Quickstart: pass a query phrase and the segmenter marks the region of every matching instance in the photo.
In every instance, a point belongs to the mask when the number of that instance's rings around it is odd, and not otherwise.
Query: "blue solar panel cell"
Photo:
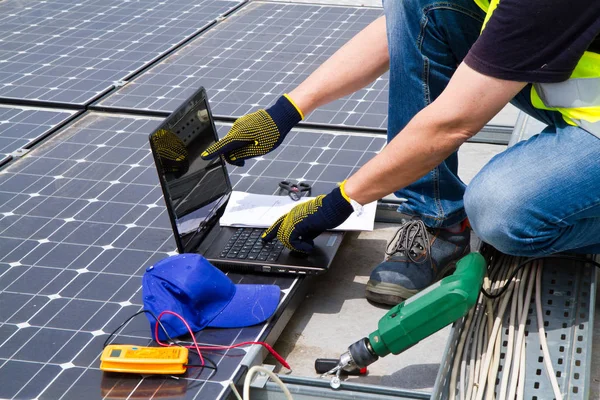
[[[256,2],[252,2],[169,57],[97,104],[99,108],[131,109],[157,111],[172,111],[199,87],[204,86],[208,91],[215,115],[230,117],[238,117],[258,108],[269,106],[282,94],[299,84],[325,60],[357,33],[382,14],[381,9]],[[388,77],[386,73],[366,88],[323,107],[309,115],[306,123],[384,129],[387,123]]]
[[[175,245],[148,143],[148,136],[160,123],[162,119],[88,113],[29,154],[0,172],[0,378],[0,398],[32,399],[65,399],[168,396],[176,392],[182,399],[226,399],[230,390],[226,383],[242,373],[241,361],[246,352],[238,349],[208,355],[218,366],[218,372],[212,376],[209,369],[190,369],[176,386],[173,379],[102,373],[99,369],[99,356],[108,334],[128,317],[142,308],[141,279],[146,267],[167,256],[175,254]],[[198,342],[230,345],[246,340],[264,340],[300,285],[300,280],[287,277],[228,274],[234,282],[277,284],[282,290],[280,308],[268,323],[248,328],[227,330],[204,330],[197,334]],[[142,345],[151,344],[148,321],[141,315],[125,328],[117,342]],[[192,356],[189,363],[198,364],[198,357]]]
[[[61,125],[76,116],[77,112],[66,110],[60,110],[13,106],[0,106],[0,165],[10,160],[15,152],[20,150],[27,149],[45,137]]]
[[[198,0],[191,3],[185,0],[153,0],[149,1],[113,0],[100,1],[90,0],[67,1],[63,0],[5,0],[0,3],[0,98],[43,101],[79,105],[85,105],[112,87],[114,83],[127,77],[202,29],[222,15],[239,6],[244,1],[224,0]]]

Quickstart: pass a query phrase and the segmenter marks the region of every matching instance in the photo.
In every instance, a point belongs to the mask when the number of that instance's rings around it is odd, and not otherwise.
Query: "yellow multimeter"
[[[130,345],[110,345],[105,347],[100,358],[101,362],[100,369],[104,371],[127,373],[150,374],[182,374],[186,372],[186,365],[188,361],[188,349],[183,347],[176,346],[170,347],[149,347]]]

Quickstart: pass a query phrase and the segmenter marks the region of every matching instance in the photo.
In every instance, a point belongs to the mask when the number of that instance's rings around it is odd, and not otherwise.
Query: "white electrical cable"
[[[482,400],[484,393],[492,357],[492,353],[495,346],[495,340],[490,340],[487,346],[481,369],[482,369],[481,377],[478,386],[477,394],[475,397],[476,400]],[[498,316],[495,318],[492,330],[491,338],[496,338],[501,325],[504,313],[510,299],[510,295],[512,292],[514,285],[514,281],[506,282],[508,276],[502,276],[502,284],[508,284],[507,290],[503,296],[498,310]],[[510,272],[511,268],[509,267],[506,272]]]
[[[541,288],[542,266],[538,265],[536,277],[536,291],[535,295],[537,318],[539,336],[542,349],[544,363],[546,367],[546,370],[550,379],[554,394],[556,400],[562,400],[562,394],[558,385],[554,369],[552,365],[547,342],[544,326],[541,302]]]
[[[456,351],[452,369],[451,374],[450,383],[449,400],[455,400],[456,396],[456,390],[457,376],[459,369],[458,367],[461,359],[460,357],[465,343],[466,337],[465,335],[461,335]],[[474,308],[472,308],[467,315],[465,322],[464,330],[465,332],[469,330],[474,313]],[[464,397],[460,396],[460,400],[464,400]],[[462,392],[462,384],[460,390],[459,388],[459,392]]]
[[[523,304],[523,308],[521,313],[521,317],[519,321],[519,327],[516,342],[516,353],[514,354],[513,369],[513,375],[510,381],[508,395],[507,399],[514,399],[518,383],[518,378],[519,374],[517,372],[524,363],[525,353],[521,351],[524,346],[524,339],[525,325],[527,318],[529,306],[531,302],[531,297],[533,289],[534,280],[536,269],[534,265],[529,273],[527,290]]]
[[[517,298],[522,286],[521,281],[523,271],[519,271],[515,280],[515,288],[512,295],[508,331],[507,343],[505,360],[504,364],[505,368],[502,375],[499,393],[499,399],[505,399],[508,382],[510,374],[510,367],[512,364],[512,357],[514,350],[514,335],[516,316]]]
[[[250,368],[248,372],[244,381],[243,392],[243,400],[250,400],[250,383],[255,373],[260,372],[267,374],[282,390],[287,400],[293,400],[292,396],[288,389],[282,381],[271,371],[261,366],[256,365]]]
[[[479,390],[477,392],[476,400],[482,400],[487,379],[487,372],[490,365],[491,359],[491,353],[494,345],[493,341],[489,341],[487,348],[487,353],[483,362],[482,370],[485,371],[482,378],[478,385]],[[511,281],[507,289],[506,294],[502,298],[498,312],[498,317],[495,319],[491,337],[495,338],[500,327],[502,317],[510,299],[510,293],[513,291],[514,281]]]
[[[479,340],[480,327],[485,314],[485,308],[483,295],[480,295],[475,308],[475,312],[473,316],[471,326],[463,330],[462,339],[464,339],[464,346],[462,353],[458,352],[457,357],[460,357],[460,371],[459,392],[460,400],[471,399],[475,391],[475,370],[478,369],[474,364],[476,351]],[[494,277],[502,274],[504,268],[506,267],[508,258],[504,255],[500,255],[497,259],[493,260],[492,264],[495,262],[501,266],[498,268],[491,267],[490,270]],[[498,282],[494,282],[493,289],[497,288]],[[449,387],[455,390],[454,386]],[[468,371],[468,379],[467,376],[467,369]],[[466,385],[466,394],[465,390]]]
[[[485,330],[485,312],[482,312],[482,318],[479,324],[477,333],[477,343],[475,356],[474,373],[473,390],[471,398],[473,400],[475,400],[479,387],[482,358],[483,357],[482,352],[484,338],[483,338]]]
[[[243,400],[239,392],[236,387],[232,381],[231,381],[228,383],[237,399],[238,400]]]
[[[483,311],[484,307],[481,307],[477,316],[476,322],[473,326],[472,337],[472,342],[470,350],[470,354],[468,366],[469,370],[469,378],[467,382],[467,386],[466,399],[470,400],[474,389],[475,376],[474,378],[475,370],[475,357],[477,344],[478,330],[477,328],[479,325],[484,312]]]
[[[474,329],[477,323],[476,321],[479,317],[482,311],[483,307],[481,295],[477,303],[475,308],[475,312],[473,316],[473,322],[468,330],[466,330],[465,343],[461,357],[461,384],[459,387],[460,400],[465,400],[470,398],[470,393],[469,388],[472,381],[471,378],[467,379],[467,361],[471,344],[470,344],[473,340],[475,330]],[[469,377],[472,370],[469,368]],[[464,390],[465,386],[467,388],[465,392]]]
[[[502,331],[502,327],[498,331],[496,337],[494,340],[495,344],[493,356],[491,366],[489,370],[487,381],[490,388],[486,391],[486,400],[494,400],[494,388],[495,378],[497,375],[500,362],[501,344]]]
[[[519,373],[519,382],[517,394],[517,400],[522,400],[524,399],[525,377],[525,368],[526,370],[525,356],[521,357]],[[525,341],[523,341],[522,344],[521,353],[525,355]]]

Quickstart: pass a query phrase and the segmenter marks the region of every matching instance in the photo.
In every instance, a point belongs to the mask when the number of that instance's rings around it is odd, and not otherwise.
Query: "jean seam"
[[[457,5],[450,2],[441,2],[437,3],[431,4],[422,9],[423,14],[426,16],[426,14],[433,10],[440,9],[448,9],[454,11],[460,12],[465,15],[473,18],[483,23],[484,18],[480,18],[480,16],[470,10]]]
[[[577,214],[585,211],[591,208],[596,207],[600,205],[600,199],[596,200],[594,204],[588,206],[576,211],[570,213],[558,219],[555,223],[565,222],[565,220]],[[531,252],[539,251],[533,243],[533,239],[526,239]],[[546,222],[541,222],[533,231],[538,231],[549,223]],[[550,254],[558,252],[553,246],[549,246]],[[572,226],[573,225],[568,225],[565,227]]]
[[[424,7],[422,10],[423,17],[421,18],[420,29],[416,44],[422,56],[423,66],[422,78],[423,84],[423,93],[425,107],[431,103],[431,96],[429,88],[429,60],[423,51],[423,44],[425,35],[425,31],[429,21],[428,13],[433,10],[442,9],[447,9],[458,12],[482,22],[484,21],[477,15],[469,10],[448,2],[440,2]],[[434,219],[443,222],[447,217],[444,211],[440,196],[439,173],[439,166],[436,166],[432,171],[433,178],[432,179],[434,195],[434,199],[439,216]]]

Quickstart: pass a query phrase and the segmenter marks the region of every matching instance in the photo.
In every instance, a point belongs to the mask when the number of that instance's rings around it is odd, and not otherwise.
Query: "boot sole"
[[[395,306],[416,294],[421,290],[415,289],[408,289],[396,284],[369,280],[366,286],[366,298],[375,303]],[[433,283],[451,274],[455,270],[456,262],[452,262],[440,271],[436,277]]]
[[[369,280],[366,287],[366,297],[367,299],[376,303],[390,305],[396,305],[409,298],[419,291],[415,289],[407,289],[399,285],[384,282],[380,282]]]

